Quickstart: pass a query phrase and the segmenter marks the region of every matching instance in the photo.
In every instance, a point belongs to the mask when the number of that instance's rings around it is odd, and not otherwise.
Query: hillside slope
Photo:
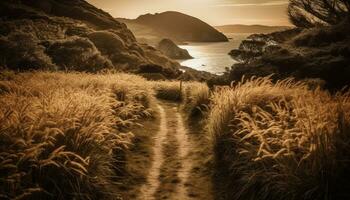
[[[142,37],[147,38],[154,36],[160,36],[163,38],[168,38],[174,41],[179,42],[191,41],[192,42],[223,42],[228,41],[225,35],[221,33],[214,28],[208,24],[196,18],[179,12],[171,11],[166,12],[153,14],[147,14],[139,16],[138,18],[133,20],[127,19],[117,19],[127,24],[129,28],[135,32],[136,36],[142,38]]]
[[[324,82],[326,87],[330,89],[339,89],[350,84],[350,53],[349,20],[338,25],[322,27],[317,27],[309,29],[293,29],[285,31],[268,34],[255,34],[248,37],[248,39],[242,42],[239,48],[231,51],[230,55],[240,63],[233,65],[230,74],[229,81],[236,80],[240,80],[243,76],[247,77],[254,76],[265,76],[273,74],[275,79],[285,78],[291,76],[300,79],[322,79],[317,82]]]
[[[163,68],[158,72],[167,78],[177,78],[182,74],[180,70],[180,64],[166,57],[163,53],[152,47],[137,42],[132,32],[127,28],[125,24],[119,22],[107,13],[91,5],[83,0],[70,1],[66,0],[46,0],[42,1],[26,0],[18,0],[16,1],[4,1],[0,2],[0,51],[3,52],[0,56],[0,65],[13,69],[27,70],[32,69],[69,70],[86,71],[95,72],[106,68],[120,70],[118,71],[138,72],[140,66],[147,65],[157,65]]]

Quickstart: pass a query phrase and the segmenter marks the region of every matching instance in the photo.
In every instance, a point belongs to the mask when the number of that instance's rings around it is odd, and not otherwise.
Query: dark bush
[[[143,64],[138,67],[139,68],[138,72],[141,73],[162,73],[163,71],[163,67],[155,64]]]
[[[288,13],[291,23],[298,27],[306,28],[310,28],[319,25],[334,25],[338,24],[342,22],[350,16],[350,1],[348,0],[290,0],[288,9]]]
[[[239,47],[240,50],[250,51],[255,53],[260,52],[262,52],[265,45],[266,45],[266,41],[252,40],[243,40]]]
[[[231,52],[229,54],[233,59],[238,61],[239,62],[245,62],[249,63],[250,61],[254,60],[258,57],[262,55],[262,52],[255,52],[242,50],[238,49],[233,49],[235,50],[231,50]]]
[[[330,44],[331,43],[333,43],[345,40],[349,35],[350,29],[350,25],[347,21],[343,23],[336,26],[328,27],[318,27],[304,30],[303,32],[296,37],[295,37],[293,41],[295,45],[300,46],[309,46],[313,47],[326,46]]]
[[[44,52],[45,48],[43,46],[39,45],[39,41],[34,38],[34,36],[28,33],[14,32],[7,36],[0,36],[0,64],[14,70],[44,69],[55,69],[56,67],[52,62],[50,58]]]
[[[141,76],[147,79],[147,80],[158,81],[163,80],[167,80],[167,79],[163,74],[159,73],[140,73],[142,74],[138,74]]]
[[[93,43],[89,39],[77,37],[73,37],[65,40],[55,41],[51,44],[47,50],[47,54],[51,56],[54,63],[58,65],[62,69],[71,70],[84,71],[95,72],[105,68],[109,68],[113,67],[113,66],[110,60],[102,56]]]
[[[98,31],[89,34],[88,37],[103,54],[112,55],[118,52],[122,51],[126,49],[124,41],[117,35],[113,33],[106,31]]]
[[[113,32],[109,31],[95,31],[97,32],[89,33],[88,37],[94,44],[102,54],[106,56],[111,60],[114,65],[124,64],[128,66],[122,70],[130,71],[134,70],[139,64],[145,62],[145,58],[143,58],[143,51],[134,45],[129,48],[123,39]]]

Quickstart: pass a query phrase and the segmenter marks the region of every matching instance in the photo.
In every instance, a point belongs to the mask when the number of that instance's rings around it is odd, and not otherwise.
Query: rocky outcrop
[[[176,78],[181,75],[180,64],[170,59],[158,50],[147,45],[138,43],[135,37],[125,24],[119,22],[107,13],[91,5],[83,0],[43,0],[41,1],[31,0],[0,1],[0,53],[0,65],[5,66],[10,69],[21,70],[40,69],[85,71],[94,72],[104,69],[116,69],[122,71],[137,73],[140,66],[147,64],[162,66],[165,78]]]
[[[170,11],[166,12],[160,13],[142,15],[137,18],[133,20],[125,19],[117,19],[122,21],[128,25],[134,32],[137,37],[141,38],[145,37],[149,37],[149,35],[161,36],[161,38],[168,38],[173,41],[180,42],[184,42],[188,41],[193,42],[225,42],[229,39],[222,33],[217,30],[213,27],[197,18],[179,12]],[[148,29],[148,36],[142,33],[143,29]],[[133,29],[136,25],[145,27],[142,29],[138,28]]]
[[[164,39],[160,41],[157,48],[167,56],[170,58],[175,59],[179,59],[183,60],[187,59],[191,59],[193,58],[188,52],[186,49],[182,49],[177,46],[174,42],[169,39]]]

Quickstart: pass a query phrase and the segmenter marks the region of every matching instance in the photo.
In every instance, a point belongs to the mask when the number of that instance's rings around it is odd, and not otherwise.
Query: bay
[[[229,42],[202,43],[189,43],[185,45],[180,45],[179,47],[187,50],[194,59],[184,60],[179,60],[180,64],[197,70],[211,72],[209,73],[220,74],[225,72],[225,68],[229,68],[237,62],[231,58],[228,54],[232,49],[238,48],[242,40],[246,39],[251,34],[247,33],[242,34],[224,34],[229,38]]]

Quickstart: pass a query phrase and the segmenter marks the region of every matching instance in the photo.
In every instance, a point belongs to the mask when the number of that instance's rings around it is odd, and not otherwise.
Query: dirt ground
[[[201,131],[200,126],[189,126],[178,104],[170,102],[158,101],[156,107],[158,113],[155,120],[144,123],[143,128],[135,133],[136,138],[139,137],[140,143],[135,145],[127,157],[128,161],[128,171],[132,174],[123,188],[123,199],[128,200],[136,199],[143,200],[192,200],[196,199],[203,200],[209,200],[213,199],[211,182],[209,144]]]

